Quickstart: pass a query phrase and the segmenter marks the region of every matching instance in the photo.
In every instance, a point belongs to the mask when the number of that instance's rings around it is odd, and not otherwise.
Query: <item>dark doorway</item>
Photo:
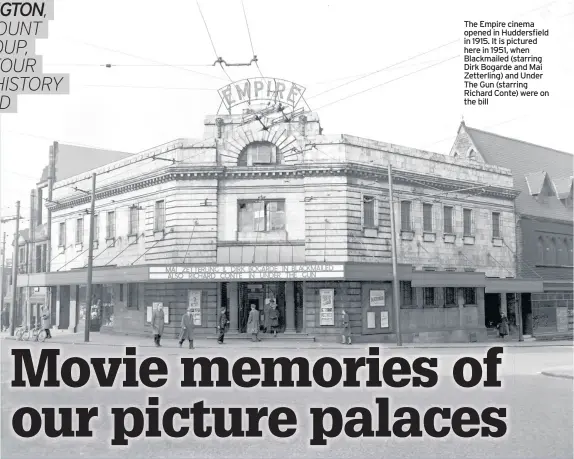
[[[494,293],[485,293],[485,326],[488,328],[495,328],[499,323],[501,319],[500,310],[500,294]]]
[[[523,335],[533,335],[533,319],[531,297],[531,293],[522,293],[521,296],[522,321],[523,325]]]
[[[68,329],[69,325],[70,307],[70,286],[61,286],[59,289],[60,296],[59,309],[59,320],[58,329]]]
[[[275,301],[279,314],[279,327],[278,332],[283,332],[285,328],[285,282],[279,282],[277,283],[239,283],[239,333],[246,333],[249,313],[253,304],[260,314],[260,329],[265,329],[268,324],[265,319],[265,313],[268,312],[270,302]],[[270,327],[266,328],[270,331]]]

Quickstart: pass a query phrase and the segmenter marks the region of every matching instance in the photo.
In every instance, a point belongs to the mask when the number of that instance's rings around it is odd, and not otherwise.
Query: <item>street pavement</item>
[[[166,387],[159,389],[98,389],[93,382],[84,388],[11,388],[10,382],[13,377],[12,348],[30,348],[34,355],[43,348],[60,348],[62,360],[71,356],[92,357],[120,357],[124,355],[122,344],[127,338],[94,336],[91,345],[82,345],[77,336],[58,336],[44,343],[19,342],[7,339],[2,340],[0,382],[2,410],[1,458],[96,458],[113,457],[136,458],[330,458],[459,458],[573,458],[573,387],[571,378],[547,376],[542,372],[572,369],[573,352],[572,345],[518,346],[506,343],[499,372],[503,384],[502,388],[488,389],[482,388],[462,389],[452,381],[452,366],[461,356],[470,356],[480,360],[484,357],[487,345],[465,346],[381,348],[382,360],[399,355],[411,362],[419,356],[438,357],[439,384],[433,389],[411,388],[392,389],[385,385],[377,389],[336,387],[331,389],[311,388],[179,388],[181,356],[225,356],[231,361],[243,356],[260,357],[305,356],[311,361],[327,356],[337,358],[368,356],[367,344],[352,346],[284,343],[267,340],[260,343],[233,341],[221,346],[211,341],[198,341],[196,350],[180,349],[175,341],[167,339],[162,348],[152,347],[146,339],[130,338],[127,344],[136,345],[138,362],[149,356],[161,356],[168,366],[171,376]],[[508,433],[501,439],[459,438],[451,434],[443,439],[423,438],[370,438],[352,439],[343,435],[329,441],[327,447],[309,446],[312,426],[309,408],[335,405],[344,414],[352,405],[371,408],[375,431],[379,422],[374,397],[389,397],[392,410],[402,406],[413,406],[423,412],[432,406],[449,407],[473,406],[479,413],[488,406],[507,407]],[[289,439],[276,439],[263,427],[264,437],[257,439],[235,438],[198,438],[191,433],[183,438],[133,439],[127,447],[110,446],[113,420],[109,410],[114,406],[137,406],[144,410],[149,396],[160,397],[160,413],[170,406],[186,407],[202,400],[210,407],[291,407],[297,414],[297,433]],[[13,412],[22,406],[45,407],[100,407],[100,415],[90,423],[95,435],[94,439],[72,438],[19,438],[12,432],[11,421]]]

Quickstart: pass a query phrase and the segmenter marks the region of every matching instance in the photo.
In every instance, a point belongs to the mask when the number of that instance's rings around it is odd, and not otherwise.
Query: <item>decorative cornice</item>
[[[210,166],[180,165],[171,166],[134,178],[104,186],[96,192],[96,200],[108,198],[141,189],[168,182],[183,180],[202,180],[209,179],[218,180],[244,178],[299,178],[317,176],[351,176],[383,181],[387,181],[387,168],[348,162],[346,163],[321,163],[290,165],[258,166],[249,167],[243,166],[237,166],[227,167],[214,165]],[[462,188],[481,187],[481,183],[450,179],[417,173],[395,170],[397,175],[393,177],[394,183],[410,184],[414,181],[423,186],[427,186],[446,191],[455,191]],[[57,211],[78,206],[84,206],[90,202],[91,196],[84,194],[76,194],[66,198],[59,198],[57,204],[47,203],[46,207],[53,211]],[[516,189],[493,186],[485,184],[480,195],[513,199],[520,193]]]

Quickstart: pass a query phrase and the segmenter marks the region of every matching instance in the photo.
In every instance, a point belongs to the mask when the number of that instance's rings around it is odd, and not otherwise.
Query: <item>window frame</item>
[[[454,308],[458,307],[458,301],[457,288],[455,287],[444,287],[443,293],[444,299],[444,304],[445,308]],[[455,302],[449,303],[447,299],[448,298],[447,291],[450,291],[452,288],[453,297],[453,301]]]
[[[160,232],[165,230],[166,224],[166,203],[165,199],[164,199],[154,201],[154,232]]]
[[[400,307],[403,308],[413,308],[417,307],[416,288],[412,286],[412,281],[399,281]],[[409,292],[410,299],[410,303],[405,302],[405,292]]]
[[[128,220],[128,235],[133,236],[137,235],[139,231],[139,205],[134,205],[129,207]]]
[[[437,306],[437,298],[436,291],[435,287],[423,287],[423,308],[436,308]],[[428,293],[432,293],[432,303],[427,303],[427,295]]]
[[[237,200],[237,229],[238,233],[274,233],[286,231],[287,227],[287,220],[286,201],[283,197],[279,199],[249,200]],[[241,214],[242,207],[251,204],[255,204],[260,202],[262,206],[261,212],[263,213],[263,229],[261,230],[256,229],[254,224],[253,230],[243,231]],[[273,203],[282,204],[282,211],[277,211],[283,213],[283,227],[279,229],[268,229],[270,224],[268,205]]]
[[[455,234],[454,221],[454,206],[448,205],[443,205],[443,233],[449,235],[451,235]],[[446,209],[450,209],[450,217],[448,220],[447,218]],[[448,221],[450,224],[450,231],[447,231],[446,225]]]
[[[366,194],[362,194],[361,199],[361,211],[362,227],[364,228],[375,229],[379,227],[378,222],[378,202],[377,197],[372,195]],[[373,221],[371,225],[366,221],[366,216],[365,212],[366,208],[365,204],[369,204],[372,203],[372,215]],[[371,201],[366,201],[371,198]]]
[[[238,156],[238,166],[246,167],[259,166],[267,166],[281,164],[282,160],[281,151],[274,143],[263,140],[258,140],[249,143],[242,149]],[[259,148],[264,146],[271,147],[270,160],[269,162],[254,161],[259,158]],[[256,155],[252,155],[255,148]]]
[[[477,304],[477,289],[474,287],[463,287],[463,292],[464,306],[476,306]],[[467,302],[468,296],[466,295],[471,293],[469,292],[472,292],[472,296],[474,300],[474,302]]]
[[[400,224],[400,232],[413,232],[412,215],[412,200],[400,200],[399,206]],[[403,209],[403,204],[408,204],[408,218],[407,220],[408,228],[403,226],[405,222],[403,215],[404,214]]]
[[[66,237],[66,223],[65,221],[63,222],[59,222],[58,244],[58,247],[65,247],[67,242]]]
[[[133,310],[139,310],[139,283],[127,283],[127,287],[126,308]]]
[[[474,216],[473,209],[465,207],[464,209],[463,207],[463,236],[468,237],[473,236],[474,234]],[[469,226],[469,230],[468,232],[466,231],[465,216],[467,212],[469,213],[470,217]]]
[[[433,233],[434,231],[434,207],[432,203],[424,202],[422,204],[422,215],[423,223],[422,221],[423,232],[426,233]],[[430,214],[429,218],[430,228],[426,227],[425,213],[425,209],[427,209],[430,208]]]
[[[75,244],[78,245],[82,245],[84,241],[84,217],[81,217],[76,219],[75,238]]]
[[[116,238],[116,214],[115,210],[111,210],[113,211],[107,211],[106,214],[106,240],[111,240]]]
[[[501,220],[501,213],[496,211],[491,213],[492,234],[492,238],[495,239],[502,239]],[[496,228],[495,221],[495,216],[497,216],[497,232],[495,232],[495,226]]]

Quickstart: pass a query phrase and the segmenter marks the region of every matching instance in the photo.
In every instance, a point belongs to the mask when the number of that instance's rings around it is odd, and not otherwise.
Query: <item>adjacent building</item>
[[[574,158],[572,154],[555,150],[468,127],[462,122],[450,157],[461,158],[476,164],[494,165],[512,170],[514,185],[520,193],[515,202],[515,224],[517,239],[515,261],[517,276],[522,279],[530,279],[537,284],[543,282],[542,290],[530,287],[521,292],[523,332],[528,335],[572,338],[573,322],[573,194]],[[495,323],[499,318],[500,305],[496,296],[486,296],[486,315]],[[511,315],[515,314],[516,309],[512,308]],[[512,322],[517,322],[514,316]]]

